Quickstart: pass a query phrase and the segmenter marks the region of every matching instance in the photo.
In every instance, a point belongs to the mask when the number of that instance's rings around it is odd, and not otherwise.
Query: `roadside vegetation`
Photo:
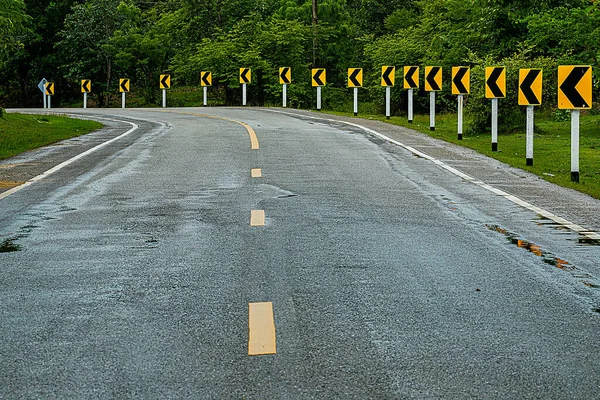
[[[29,150],[55,143],[59,141],[82,135],[102,127],[102,124],[94,121],[74,119],[62,116],[44,115],[37,115],[6,113],[2,112],[0,116],[0,159],[5,159]]]

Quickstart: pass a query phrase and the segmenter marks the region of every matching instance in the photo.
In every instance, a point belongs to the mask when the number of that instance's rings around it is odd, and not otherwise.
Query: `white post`
[[[283,106],[284,108],[287,107],[287,84],[283,84]]]
[[[408,121],[409,123],[413,123],[413,89],[409,89],[408,92]]]
[[[46,109],[47,107],[47,96],[44,90],[43,97],[43,108]]]
[[[462,140],[463,138],[463,113],[464,97],[461,93],[458,96],[458,140]]]
[[[51,107],[51,97],[49,94],[47,97],[48,107],[49,110]]]
[[[528,106],[526,110],[527,110],[527,115],[526,138],[526,166],[533,166],[533,153],[534,131],[534,106]]]
[[[431,90],[430,95],[430,129],[431,131],[435,131],[435,104],[436,92]]]
[[[242,105],[245,106],[246,106],[247,101],[246,92],[246,84],[242,84]]]
[[[354,115],[357,116],[358,114],[358,88],[354,88]]]
[[[166,89],[163,89],[162,92],[162,107],[165,108],[166,108]]]
[[[84,93],[83,108],[86,109],[87,107],[87,92]]]
[[[386,87],[386,119],[390,119],[391,115],[391,87],[387,86]]]
[[[203,105],[206,106],[207,106],[207,88],[205,85],[203,88]]]
[[[494,152],[498,151],[498,100],[499,99],[496,98],[492,99],[492,151]]]
[[[580,174],[579,169],[579,141],[580,119],[580,110],[572,110],[571,113],[571,181],[574,182],[579,183]]]
[[[317,110],[320,111],[321,109],[321,94],[322,88],[323,87],[319,86],[317,88]]]
[[[126,107],[126,93],[124,92],[122,92],[122,108],[125,109]]]

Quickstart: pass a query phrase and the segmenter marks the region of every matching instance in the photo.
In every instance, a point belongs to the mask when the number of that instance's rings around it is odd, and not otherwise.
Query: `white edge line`
[[[476,185],[508,200],[524,208],[534,212],[563,226],[571,230],[592,240],[600,240],[600,234],[586,229],[565,219],[555,215],[543,209],[533,205],[517,197],[495,187],[478,180],[465,173],[456,169],[433,157],[414,148],[384,135],[374,130],[355,123],[339,120],[327,118],[310,116],[275,110],[266,110],[266,111],[294,116],[345,124],[353,126],[361,129],[384,140],[403,148],[416,155],[430,161],[444,169]]]
[[[139,126],[132,122],[107,118],[97,117],[95,118],[130,124],[133,127],[126,132],[114,138],[100,144],[63,162],[44,172],[30,179],[25,183],[10,189],[0,194],[0,200],[1,200],[17,192],[34,183],[39,181],[60,170],[78,160],[110,144],[127,136],[137,130]]]

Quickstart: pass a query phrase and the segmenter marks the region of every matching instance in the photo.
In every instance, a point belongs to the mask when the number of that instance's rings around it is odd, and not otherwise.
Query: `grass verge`
[[[465,134],[462,141],[457,138],[457,114],[444,114],[436,116],[436,131],[429,131],[429,115],[414,115],[414,124],[409,124],[405,117],[393,117],[389,120],[380,115],[359,114],[359,118],[378,120],[413,129],[438,139],[470,148],[510,165],[530,172],[550,182],[577,190],[600,200],[600,115],[582,115],[580,122],[580,183],[571,182],[570,163],[570,119],[555,121],[551,113],[536,115],[536,132],[534,136],[534,166],[526,166],[525,125],[522,132],[514,133],[499,133],[498,144],[499,152],[491,152],[491,134]],[[346,113],[325,111],[334,115],[353,116],[353,113]],[[469,121],[465,120],[465,129]]]
[[[101,123],[94,121],[74,119],[62,116],[21,114],[3,113],[0,119],[0,160],[8,158],[29,150],[55,143],[59,141],[82,135],[103,127]]]

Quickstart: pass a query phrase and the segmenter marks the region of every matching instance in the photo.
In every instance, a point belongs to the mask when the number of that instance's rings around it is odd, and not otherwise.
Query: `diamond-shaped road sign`
[[[438,91],[442,90],[442,67],[436,66],[425,66],[425,91]]]
[[[212,86],[212,73],[208,71],[203,71],[200,73],[200,77],[201,85],[202,87],[211,86]]]
[[[54,95],[54,82],[47,82],[45,85],[45,94],[48,95]]]
[[[470,92],[470,67],[452,67],[452,95],[468,95]]]
[[[382,69],[381,86],[386,87],[390,86],[394,86],[395,82],[395,67],[393,66],[383,66]]]
[[[491,99],[496,98],[506,98],[506,67],[486,67],[486,97]]]
[[[38,84],[38,86],[39,90],[43,93],[45,93],[45,86],[47,82],[48,82],[46,78],[43,78]]]
[[[130,79],[126,78],[121,78],[119,82],[119,91],[122,93],[126,93],[130,91]]]
[[[404,66],[404,89],[419,89],[419,66]]]
[[[325,86],[326,84],[326,69],[322,68],[315,68],[317,69],[312,69],[312,86],[314,87]]]
[[[518,104],[522,106],[530,106],[541,105],[542,101],[542,69],[519,69],[519,76],[518,99]]]
[[[240,68],[240,72],[239,79],[240,84],[247,84],[251,83],[251,69],[249,68]]]
[[[362,87],[363,79],[363,72],[362,68],[349,68],[348,71],[348,87],[351,88]]]
[[[291,68],[289,67],[281,67],[279,70],[279,78],[280,84],[291,84]]]
[[[81,92],[84,93],[90,93],[91,91],[91,80],[87,79],[83,79],[81,82]]]
[[[171,79],[170,75],[166,74],[161,74],[160,77],[159,84],[159,88],[162,89],[169,89],[171,86]]]
[[[592,66],[559,66],[558,73],[558,109],[590,109],[592,106]]]

